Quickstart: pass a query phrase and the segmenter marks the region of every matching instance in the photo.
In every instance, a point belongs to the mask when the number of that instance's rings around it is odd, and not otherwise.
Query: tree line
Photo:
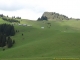
[[[21,22],[17,20],[12,18],[12,19],[4,17],[1,18],[5,21],[12,22],[10,23],[15,22],[19,23]]]
[[[45,20],[48,21],[48,18],[46,16],[42,16],[40,19],[40,16],[37,20],[37,21],[41,21]]]
[[[13,18],[16,19],[21,19],[21,17],[17,16],[18,17],[12,16],[12,20]],[[6,18],[10,17],[8,15],[6,16],[2,14],[0,14],[0,17],[8,17]]]
[[[10,36],[14,36],[15,34],[15,30],[13,25],[7,24],[0,24],[0,47],[8,46],[6,47],[11,48],[15,42],[15,40],[12,40]]]

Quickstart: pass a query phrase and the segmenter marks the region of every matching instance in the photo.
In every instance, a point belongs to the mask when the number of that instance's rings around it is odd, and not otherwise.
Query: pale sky
[[[65,15],[69,17],[78,18],[80,18],[80,0],[0,0],[0,14],[2,14],[7,15],[11,17],[12,16],[19,16],[25,19],[37,20],[37,18],[42,16],[42,15],[45,11],[50,12],[54,12],[59,13]]]

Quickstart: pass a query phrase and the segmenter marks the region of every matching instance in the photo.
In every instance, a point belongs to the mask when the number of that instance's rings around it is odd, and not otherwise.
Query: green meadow
[[[2,48],[0,48],[0,60],[80,60],[79,57],[80,59],[80,21],[75,20],[71,20],[55,21],[34,21],[24,20],[20,20],[20,24],[25,24],[30,25],[32,26],[20,26],[16,23],[14,24],[15,30],[19,30],[20,31],[15,34],[17,35],[10,37],[15,40],[15,43],[13,47],[8,49],[9,48],[5,48],[5,51],[2,50]],[[0,20],[0,24],[6,23],[11,24],[11,23],[4,21],[1,19]],[[49,29],[49,25],[46,23],[51,23],[51,25]],[[43,27],[44,27],[44,29],[40,28]],[[23,37],[22,35],[23,32]]]

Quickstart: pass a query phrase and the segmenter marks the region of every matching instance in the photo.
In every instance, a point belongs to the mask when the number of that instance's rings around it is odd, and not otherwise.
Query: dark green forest
[[[15,30],[13,25],[7,24],[0,24],[0,47],[8,46],[6,47],[11,48],[15,42],[15,40],[12,40],[10,36],[14,36],[15,34]]]

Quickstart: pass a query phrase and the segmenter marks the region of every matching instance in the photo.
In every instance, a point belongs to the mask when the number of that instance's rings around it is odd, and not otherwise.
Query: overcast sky
[[[76,18],[80,18],[80,0],[0,0],[0,14],[2,14],[12,16],[19,16],[25,19],[29,19],[36,20],[39,16],[40,18],[43,13],[44,12],[46,11],[51,12],[55,12],[66,15],[66,16]]]

